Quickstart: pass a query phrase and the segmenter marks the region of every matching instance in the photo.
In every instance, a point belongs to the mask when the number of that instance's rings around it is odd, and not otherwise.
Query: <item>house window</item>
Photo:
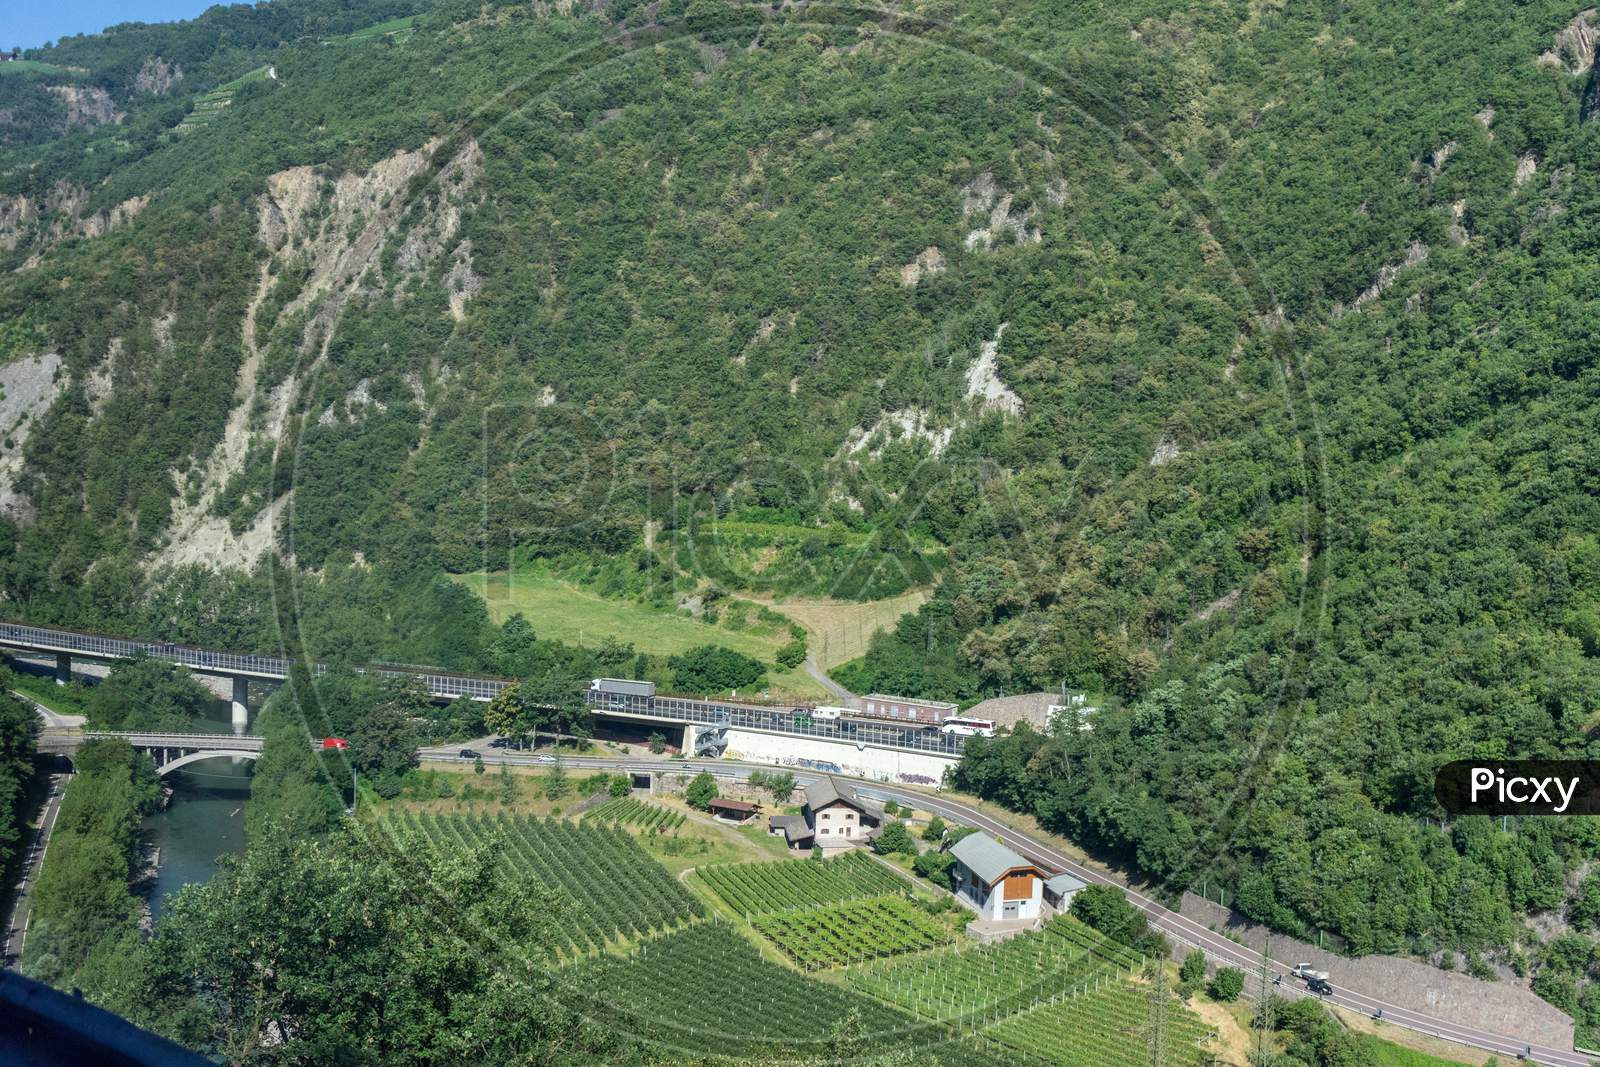
[[[829,829],[824,828],[819,831],[820,834],[825,836],[830,833]]]
[[[831,816],[829,813],[824,813],[819,817],[824,820],[829,820]]]

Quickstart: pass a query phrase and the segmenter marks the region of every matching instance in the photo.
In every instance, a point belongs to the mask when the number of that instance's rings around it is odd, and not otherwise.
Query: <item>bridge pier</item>
[[[248,722],[248,678],[236,674],[232,679],[232,729],[235,734],[242,735],[246,733]]]
[[[56,656],[55,681],[57,685],[62,686],[69,684],[72,679],[71,670],[71,659],[69,653],[59,652]]]

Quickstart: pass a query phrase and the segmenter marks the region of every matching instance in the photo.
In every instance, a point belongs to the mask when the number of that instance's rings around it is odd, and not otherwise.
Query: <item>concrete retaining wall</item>
[[[1407,959],[1385,956],[1346,958],[1279,934],[1271,934],[1270,957],[1289,966],[1303,961],[1328,972],[1335,987],[1345,984],[1379,1000],[1445,1020],[1512,1036],[1529,1043],[1565,1049],[1573,1047],[1574,1020],[1523,987],[1505,982],[1490,983]],[[1261,951],[1269,932],[1227,908],[1191,893],[1183,894],[1182,915]]]
[[[792,768],[837,773],[898,783],[930,785],[942,781],[945,770],[959,762],[956,758],[925,753],[914,753],[814,738],[796,737],[730,729],[725,757]]]

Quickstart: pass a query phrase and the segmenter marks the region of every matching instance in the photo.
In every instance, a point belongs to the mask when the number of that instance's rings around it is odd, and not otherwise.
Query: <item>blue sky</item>
[[[67,35],[97,32],[109,25],[130,21],[161,22],[194,17],[219,0],[0,0],[0,48],[36,47]]]

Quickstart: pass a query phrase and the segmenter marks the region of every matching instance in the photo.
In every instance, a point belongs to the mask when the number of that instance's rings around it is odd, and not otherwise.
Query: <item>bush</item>
[[[1159,957],[1166,955],[1169,947],[1164,935],[1150,928],[1144,915],[1128,902],[1123,888],[1107,885],[1087,886],[1075,894],[1070,905],[1071,914],[1107,936],[1148,956]]]
[[[950,872],[955,862],[954,857],[946,852],[933,851],[917,856],[913,863],[913,870],[919,876],[946,890],[953,888]]]
[[[567,773],[562,765],[558,762],[551,769],[546,776],[543,783],[543,789],[545,797],[552,801],[560,800],[567,794],[570,784]]]
[[[613,798],[626,798],[631,792],[631,782],[628,775],[622,774],[612,778],[608,790],[608,795]]]
[[[896,820],[888,824],[872,842],[872,849],[879,854],[904,854],[915,855],[917,851],[914,840],[903,822]]]
[[[1182,962],[1179,973],[1180,982],[1186,995],[1201,986],[1206,976],[1206,958],[1204,952],[1198,949],[1188,953]]]
[[[707,809],[711,800],[715,799],[719,795],[717,785],[713,776],[707,772],[700,772],[689,784],[685,793],[685,801],[693,807],[703,810]]]
[[[1570,976],[1548,968],[1543,968],[1533,978],[1529,986],[1533,992],[1567,1014],[1576,1016],[1579,1003],[1575,980]]]
[[[1220,967],[1209,984],[1208,991],[1212,998],[1221,1002],[1231,1002],[1237,1000],[1244,988],[1244,973],[1236,968]]]
[[[922,836],[925,841],[937,842],[942,840],[946,832],[947,828],[945,823],[939,815],[933,815],[922,831]]]
[[[670,658],[668,662],[673,671],[675,688],[689,692],[709,693],[757,686],[765,677],[765,668],[759,661],[731,649],[713,645],[701,645]]]
[[[778,648],[776,655],[776,661],[779,666],[790,669],[800,666],[804,661],[808,653],[808,648],[805,640],[793,640]]]
[[[666,739],[664,735],[659,732],[652,732],[648,738],[648,746],[649,750],[652,754],[659,755],[665,752],[666,746]]]
[[[755,770],[749,776],[749,782],[754,787],[767,790],[780,803],[788,802],[795,788],[795,779],[792,772],[774,772]]]

